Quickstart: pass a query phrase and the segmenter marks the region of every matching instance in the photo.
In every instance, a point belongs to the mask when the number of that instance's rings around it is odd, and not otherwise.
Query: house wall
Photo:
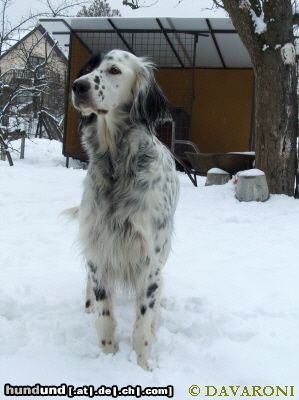
[[[49,43],[39,30],[33,31],[33,33],[23,40],[20,41],[19,44],[14,47],[13,50],[9,51],[1,57],[0,62],[1,74],[3,74],[7,71],[14,68],[23,68],[25,64],[24,57],[26,51],[33,49],[32,54],[34,56],[44,57],[45,59],[45,54],[49,54],[52,48],[51,44]],[[57,72],[63,76],[67,68],[66,63],[53,51],[47,65],[55,72]]]

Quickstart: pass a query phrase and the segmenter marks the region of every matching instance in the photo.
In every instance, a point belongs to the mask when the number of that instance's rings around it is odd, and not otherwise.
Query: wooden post
[[[10,166],[13,166],[13,162],[9,151],[7,149],[6,151],[6,155]]]
[[[24,159],[25,145],[25,137],[26,135],[24,131],[22,138],[21,139],[21,146],[20,159]]]
[[[6,155],[10,166],[13,166],[13,162],[9,150],[8,152],[8,147],[2,137],[0,131],[0,146],[1,159],[5,160],[6,157],[5,157]],[[2,158],[2,152],[5,154],[3,156],[4,158]],[[2,150],[1,152],[1,148]]]
[[[4,147],[1,143],[0,145],[0,157],[2,161],[5,161],[6,159],[6,152]]]

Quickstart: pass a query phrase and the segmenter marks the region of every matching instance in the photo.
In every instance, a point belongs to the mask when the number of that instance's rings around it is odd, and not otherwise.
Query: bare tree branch
[[[74,15],[76,15],[77,8],[87,2],[83,0],[62,0],[58,3],[54,0],[41,0],[41,5],[42,3],[46,11],[39,11],[35,12],[29,11],[27,15],[23,16],[16,24],[12,24],[8,18],[8,10],[13,6],[15,6],[13,0],[0,0],[0,11],[1,15],[0,22],[0,56],[5,49],[4,45],[8,46],[13,41],[18,41],[19,38],[12,38],[15,36],[20,35],[23,29],[28,29],[31,22],[33,27],[36,23],[38,18],[43,17],[71,16],[71,11],[74,11]]]
[[[56,1],[52,0],[41,0],[41,3],[45,6],[48,11],[43,13],[44,16],[56,17],[61,16],[61,17],[68,16],[76,16],[77,7],[80,7],[89,3],[89,2],[82,0],[70,0],[60,1],[58,4]],[[72,14],[70,14],[70,10],[71,11],[75,12]]]
[[[140,0],[123,0],[123,5],[128,6],[132,9],[135,10],[141,8],[147,8],[152,6],[158,3],[160,1],[158,0],[154,1],[147,5],[145,1],[140,2]]]
[[[140,8],[139,3],[139,1],[137,0],[133,0],[131,1],[127,0],[123,0],[123,5],[128,6],[133,9],[138,9]]]
[[[225,9],[223,5],[221,0],[213,0],[213,2],[216,8],[218,8]]]
[[[51,45],[48,39],[48,33],[37,30],[31,34],[30,39],[22,41],[13,49],[8,57],[13,57],[8,59],[12,65],[18,65],[19,67],[4,71],[0,78],[0,90],[1,103],[3,106],[0,118],[0,126],[7,126],[6,131],[11,132],[26,126],[27,131],[32,133],[37,123],[37,119],[40,111],[51,104],[55,105],[50,111],[59,117],[64,111],[64,80],[64,75],[60,78],[56,55],[53,54],[57,46],[57,42]]]

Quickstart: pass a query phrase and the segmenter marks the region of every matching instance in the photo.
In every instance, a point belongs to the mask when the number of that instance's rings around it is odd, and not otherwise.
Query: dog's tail
[[[74,207],[63,210],[60,215],[68,219],[69,220],[73,220],[78,218],[79,212],[79,207],[77,206],[78,207]]]

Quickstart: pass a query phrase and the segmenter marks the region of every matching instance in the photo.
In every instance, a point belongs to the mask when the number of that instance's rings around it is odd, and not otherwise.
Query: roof
[[[230,68],[251,68],[252,66],[249,55],[229,18],[180,18],[172,17],[166,18],[116,17],[112,18],[104,17],[90,18],[63,18],[41,19],[40,23],[62,44],[68,46],[70,33],[74,31],[92,52],[105,52],[115,48],[119,48],[130,51],[139,56],[149,56],[160,67],[182,67],[186,68],[195,67]]]
[[[39,23],[36,27],[31,30],[27,31],[24,35],[17,40],[15,38],[14,42],[16,42],[12,45],[4,52],[0,55],[0,60],[5,56],[12,51],[17,48],[20,43],[21,42],[25,40],[36,32],[39,31],[49,43],[52,47],[56,44],[56,40],[54,40],[51,36],[49,32],[47,32],[45,28],[40,24]],[[56,51],[56,54],[61,57],[64,62],[67,63],[67,57],[64,53],[59,47],[59,45],[55,46],[54,51]]]

